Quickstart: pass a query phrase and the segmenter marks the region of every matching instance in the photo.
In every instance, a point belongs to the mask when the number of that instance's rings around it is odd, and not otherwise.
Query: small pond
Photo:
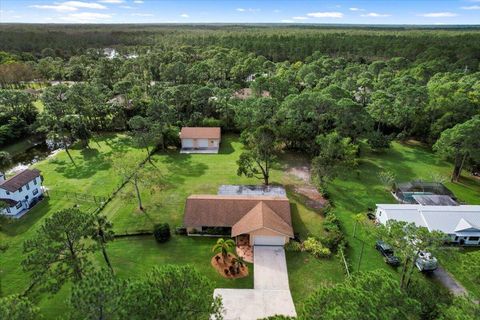
[[[14,173],[25,169],[37,162],[45,159],[49,156],[55,153],[60,147],[50,141],[40,140],[35,140],[30,143],[30,146],[23,150],[23,151],[12,154],[12,163],[11,168],[6,173]]]

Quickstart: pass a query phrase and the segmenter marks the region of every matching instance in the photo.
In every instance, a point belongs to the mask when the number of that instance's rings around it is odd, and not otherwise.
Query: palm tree
[[[94,226],[93,239],[97,242],[101,249],[105,260],[108,266],[113,274],[113,268],[107,254],[106,247],[106,243],[114,239],[114,233],[112,229],[112,224],[105,216],[101,215],[95,215],[94,220]]]
[[[228,239],[226,240],[222,238],[220,238],[213,247],[212,250],[213,252],[218,251],[220,251],[223,259],[224,264],[225,263],[228,256],[228,252],[233,248],[235,247],[235,243],[232,239]]]
[[[232,259],[232,262],[236,270],[237,275],[240,271],[240,268],[246,265],[244,264],[246,263],[243,257],[239,256],[237,256]]]

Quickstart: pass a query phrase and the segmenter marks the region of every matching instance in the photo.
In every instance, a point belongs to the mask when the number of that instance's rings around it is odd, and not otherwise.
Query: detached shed
[[[183,127],[180,133],[180,137],[182,145],[181,153],[218,153],[220,144],[221,136],[221,127]]]

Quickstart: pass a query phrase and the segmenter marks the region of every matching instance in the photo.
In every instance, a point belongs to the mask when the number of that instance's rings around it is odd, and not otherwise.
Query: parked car
[[[415,264],[420,271],[425,272],[431,272],[437,269],[438,267],[438,262],[436,258],[428,252],[420,252],[415,262]]]
[[[394,252],[390,245],[382,241],[378,240],[375,245],[375,247],[384,257],[385,262],[390,265],[396,267],[400,265],[400,260],[398,257],[394,256]]]

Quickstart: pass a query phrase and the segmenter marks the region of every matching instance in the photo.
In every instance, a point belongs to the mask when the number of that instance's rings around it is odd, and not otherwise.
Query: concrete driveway
[[[289,290],[288,273],[284,248],[280,246],[254,246],[254,289],[283,290]]]
[[[223,315],[225,320],[252,320],[264,318],[275,315],[297,316],[289,288],[286,260],[284,248],[280,246],[254,246],[254,289],[216,289],[213,296],[222,296],[224,311]]]

